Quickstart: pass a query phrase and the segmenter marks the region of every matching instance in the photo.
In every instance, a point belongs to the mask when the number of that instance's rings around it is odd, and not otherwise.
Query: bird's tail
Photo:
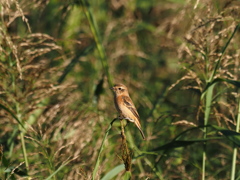
[[[137,127],[139,130],[144,140],[145,140],[145,136],[141,128],[141,125],[139,121],[137,120],[134,121],[134,122]]]

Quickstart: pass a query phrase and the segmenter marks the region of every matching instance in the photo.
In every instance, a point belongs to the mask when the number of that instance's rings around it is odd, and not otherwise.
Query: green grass
[[[228,3],[211,1],[206,4],[200,0],[197,4],[183,1],[147,1],[142,0],[130,1],[53,1],[36,3],[24,0],[0,3],[0,161],[0,180],[17,179],[166,179],[239,179],[239,160],[237,156],[237,150],[240,145],[239,122],[239,44],[239,10],[232,0]],[[147,137],[144,141],[133,123],[122,124],[117,120],[111,123],[118,115],[114,105],[112,91],[108,88],[118,82],[124,83],[127,87],[140,115],[143,130]],[[123,125],[126,139],[121,136]]]

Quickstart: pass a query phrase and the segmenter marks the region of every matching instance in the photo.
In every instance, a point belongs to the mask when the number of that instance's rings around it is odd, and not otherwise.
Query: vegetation
[[[239,1],[205,1],[201,0],[191,1],[176,0],[154,1],[136,0],[130,1],[118,0],[100,1],[86,0],[51,1],[1,0],[0,5],[0,154],[0,180],[21,179],[131,179],[186,179],[190,180],[201,179],[240,179],[240,155],[238,151],[240,144],[240,99],[239,95],[240,59],[240,5]],[[130,94],[139,112],[143,129],[147,139],[144,141],[133,123],[124,124],[118,120],[110,87],[117,82],[123,83],[129,88]]]

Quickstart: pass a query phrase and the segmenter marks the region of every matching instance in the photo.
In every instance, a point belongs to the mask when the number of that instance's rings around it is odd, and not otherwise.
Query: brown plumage
[[[144,140],[145,138],[145,136],[141,128],[140,119],[139,115],[129,95],[128,90],[126,86],[122,84],[115,84],[111,89],[113,90],[114,94],[114,100],[115,106],[120,115],[120,118],[129,120],[129,121],[134,123],[136,125],[140,132]]]

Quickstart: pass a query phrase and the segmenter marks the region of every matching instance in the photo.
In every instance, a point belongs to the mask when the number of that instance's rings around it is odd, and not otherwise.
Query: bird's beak
[[[108,89],[114,90],[114,88],[112,87]]]

